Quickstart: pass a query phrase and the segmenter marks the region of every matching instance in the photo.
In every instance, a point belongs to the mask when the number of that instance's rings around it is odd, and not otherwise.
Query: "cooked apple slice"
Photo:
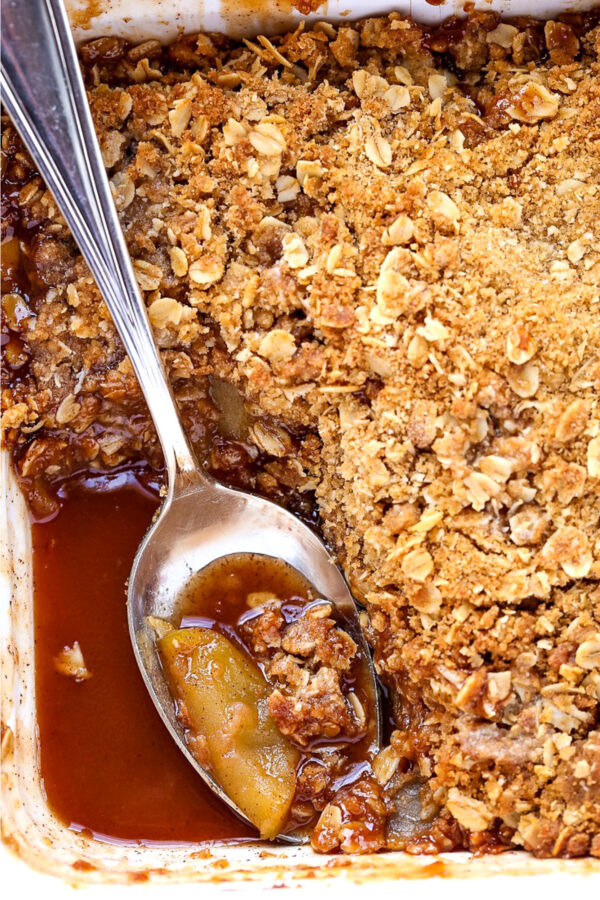
[[[188,745],[198,760],[210,770],[215,779],[266,839],[273,839],[283,829],[295,791],[298,752],[281,733],[268,713],[267,702],[271,689],[260,671],[246,656],[221,634],[201,626],[171,630],[158,639],[159,650],[172,692],[183,707],[181,716],[188,731]]]

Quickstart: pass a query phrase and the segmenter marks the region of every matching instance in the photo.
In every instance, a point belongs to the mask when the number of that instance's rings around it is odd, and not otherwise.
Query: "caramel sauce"
[[[36,699],[43,784],[51,810],[74,830],[84,830],[99,839],[132,843],[178,843],[251,838],[255,833],[241,822],[211,793],[178,749],[158,716],[140,675],[131,648],[126,617],[125,586],[134,555],[157,506],[156,485],[145,469],[124,472],[69,481],[61,489],[61,509],[51,521],[33,525],[35,600]],[[92,677],[80,683],[55,671],[54,658],[62,648],[78,640]]]
[[[176,626],[183,628],[197,626],[212,629],[221,633],[252,659],[252,655],[239,626],[251,616],[260,613],[260,609],[252,610],[247,601],[251,593],[264,593],[283,601],[282,613],[287,624],[300,616],[306,605],[318,596],[308,579],[280,559],[249,553],[228,556],[217,560],[193,576],[184,589],[178,601]]]
[[[179,610],[182,617],[181,627],[193,625],[200,616],[203,626],[209,620],[217,625],[229,626],[222,632],[231,638],[230,630],[237,625],[239,617],[248,613],[247,595],[257,592],[269,593],[282,601],[291,601],[295,598],[299,607],[317,598],[317,593],[309,581],[290,565],[277,558],[250,553],[244,553],[221,558],[208,566],[191,579],[181,596]]]

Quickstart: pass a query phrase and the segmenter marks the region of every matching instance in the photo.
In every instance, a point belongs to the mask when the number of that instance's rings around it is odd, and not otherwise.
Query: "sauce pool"
[[[180,843],[255,838],[255,833],[235,817],[207,788],[170,737],[151,701],[135,662],[127,625],[125,586],[135,553],[157,506],[157,496],[133,472],[69,482],[63,489],[62,507],[52,520],[33,525],[35,607],[36,691],[42,778],[49,805],[55,814],[73,829],[87,832],[98,839],[131,843]],[[54,658],[62,648],[78,640],[91,678],[80,683],[55,671]]]

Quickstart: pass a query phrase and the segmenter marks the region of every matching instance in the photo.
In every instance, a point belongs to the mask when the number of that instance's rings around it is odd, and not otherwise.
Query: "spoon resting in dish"
[[[266,500],[216,483],[198,462],[186,436],[153,337],[116,212],[92,121],[67,17],[61,0],[6,0],[3,11],[2,58],[2,91],[5,105],[62,212],[96,280],[139,381],[160,440],[165,459],[166,495],[159,514],[139,548],[130,575],[127,598],[129,628],[135,655],[147,687],[165,725],[189,761],[220,798],[239,815],[256,826],[263,837],[297,840],[298,836],[284,834],[285,812],[291,801],[297,750],[277,729],[264,706],[266,681],[260,669],[221,634],[204,628],[177,629],[174,620],[178,599],[193,576],[217,560],[240,554],[264,555],[287,564],[303,576],[335,613],[337,623],[361,651],[372,750],[377,751],[380,739],[379,701],[371,659],[359,625],[356,606],[343,577],[322,541],[290,512]],[[181,701],[184,694],[188,711],[199,729],[219,730],[219,712],[228,717],[244,697],[252,703],[258,715],[240,726],[242,736],[255,736],[254,749],[237,745],[237,784],[218,753],[194,752],[174,699]],[[194,684],[176,674],[182,667],[182,653]]]

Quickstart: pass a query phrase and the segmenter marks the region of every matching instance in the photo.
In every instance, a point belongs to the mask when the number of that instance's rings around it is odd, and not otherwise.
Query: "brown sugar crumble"
[[[153,40],[135,48],[113,37],[90,42],[81,52],[103,155],[149,316],[192,440],[219,477],[320,512],[320,524],[360,602],[378,673],[392,694],[396,728],[369,775],[324,803],[312,842],[318,849],[357,852],[388,847],[423,853],[464,847],[481,852],[516,846],[542,856],[600,855],[600,29],[593,14],[542,23],[481,13],[431,29],[395,15],[237,43],[218,35],[187,36],[166,49]],[[160,450],[138,387],[100,295],[48,191],[6,120],[2,141],[6,198],[2,426],[32,508],[39,518],[53,514],[55,484],[78,469],[111,467],[143,458],[160,467]],[[281,635],[264,651],[277,671],[282,721],[297,686]],[[318,782],[306,772],[307,796]]]
[[[349,671],[358,649],[352,637],[336,625],[332,617],[332,605],[323,601],[310,604],[294,622],[286,624],[281,608],[281,601],[275,600],[258,609],[258,614],[246,620],[241,627],[242,634],[246,635],[254,659],[261,663],[269,681],[277,685],[268,701],[269,711],[281,731],[303,748],[313,737],[334,738],[354,738],[366,732],[366,714],[358,697],[352,691],[345,695],[341,678]]]

